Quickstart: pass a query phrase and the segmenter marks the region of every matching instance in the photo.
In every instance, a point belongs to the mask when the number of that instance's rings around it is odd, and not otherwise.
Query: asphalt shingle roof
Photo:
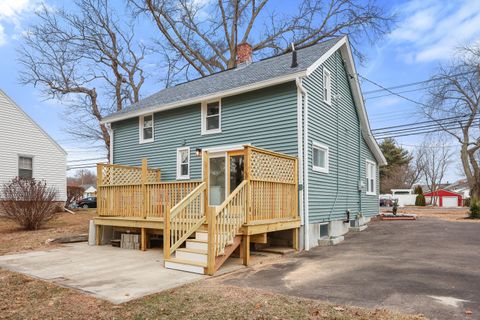
[[[109,115],[105,119],[122,114],[127,114],[141,109],[145,111],[164,105],[182,101],[237,88],[243,86],[254,84],[263,81],[293,74],[304,71],[309,67],[338,42],[341,38],[339,37],[319,43],[318,44],[297,50],[297,55],[298,67],[291,68],[292,54],[288,53],[258,61],[246,66],[217,73],[164,89],[143,99],[138,102],[123,109],[123,110]]]

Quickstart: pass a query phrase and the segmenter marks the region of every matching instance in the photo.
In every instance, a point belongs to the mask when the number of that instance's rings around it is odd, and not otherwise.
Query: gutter
[[[308,183],[308,122],[309,118],[308,109],[308,94],[307,90],[303,87],[302,82],[302,78],[298,77],[296,81],[297,86],[304,96],[304,108],[303,127],[304,131],[303,144],[303,191],[303,198],[304,206],[303,210],[304,214],[304,249],[308,251],[310,249],[309,242],[309,197],[308,190],[309,192]],[[302,139],[299,132],[299,140],[303,140]],[[302,141],[300,141],[299,148],[300,150],[300,146]],[[301,117],[301,109],[299,114]]]

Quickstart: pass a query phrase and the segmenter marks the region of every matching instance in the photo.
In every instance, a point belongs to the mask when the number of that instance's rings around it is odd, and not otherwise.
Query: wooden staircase
[[[168,244],[164,246],[165,260],[165,268],[203,274],[213,275],[228,258],[239,246],[241,242],[241,238],[238,233],[245,220],[247,208],[246,204],[248,188],[248,181],[244,180],[229,196],[220,206],[211,209],[208,215],[208,232],[200,231],[201,226],[200,222],[205,222],[204,218],[198,218],[198,222],[194,220],[187,225],[181,217],[185,218],[185,214],[182,214],[180,210],[186,211],[190,222],[193,217],[200,217],[196,214],[188,213],[189,207],[188,201],[193,202],[204,189],[201,185],[190,194],[175,207],[171,210],[172,214],[168,221],[164,239]],[[169,256],[174,253],[174,257]]]

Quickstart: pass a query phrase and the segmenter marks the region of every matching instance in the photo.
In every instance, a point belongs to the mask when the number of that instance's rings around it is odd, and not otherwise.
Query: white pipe
[[[307,90],[303,87],[301,78],[298,78],[297,85],[305,97],[304,102],[304,107],[303,128],[304,132],[303,147],[303,171],[304,169],[303,178],[303,187],[304,209],[304,246],[305,250],[310,250],[309,241],[309,211],[308,178],[308,121],[309,117],[308,110],[308,94]]]
[[[298,78],[296,79],[297,91],[297,130],[298,162],[298,183],[303,186],[299,192],[299,209],[301,220],[301,225],[304,225],[303,202],[304,200],[303,185],[303,117],[302,113],[303,109],[303,100],[304,90],[301,86],[300,79]]]

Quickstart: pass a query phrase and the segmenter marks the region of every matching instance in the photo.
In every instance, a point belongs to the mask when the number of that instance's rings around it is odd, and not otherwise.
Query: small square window
[[[33,178],[33,158],[31,157],[27,157],[21,156],[19,157],[18,168],[18,177],[26,179],[30,179]]]
[[[140,116],[140,143],[149,142],[154,141],[154,119],[153,114],[149,114],[151,115]]]
[[[177,151],[177,179],[189,179],[190,177],[190,149],[189,147],[186,147],[182,148],[178,148]]]
[[[328,169],[329,163],[329,150],[328,146],[315,142],[313,143],[312,152],[312,169],[315,171],[319,172],[328,173],[329,167]]]
[[[213,101],[215,102],[202,103],[202,134],[216,133],[221,132],[221,105],[220,101]]]

